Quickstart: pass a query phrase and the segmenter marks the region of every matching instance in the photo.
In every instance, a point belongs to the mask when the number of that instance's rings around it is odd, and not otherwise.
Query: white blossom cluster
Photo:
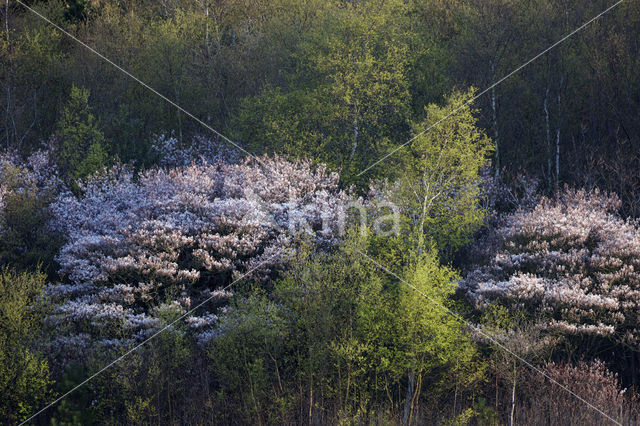
[[[154,168],[137,174],[125,166],[116,166],[81,183],[81,196],[64,192],[52,206],[56,226],[68,238],[57,259],[63,283],[50,286],[49,293],[58,307],[49,320],[59,327],[68,326],[71,334],[91,333],[97,341],[112,342],[119,336],[144,338],[168,318],[180,314],[212,297],[212,302],[187,319],[188,328],[198,335],[209,335],[217,319],[216,311],[231,294],[221,289],[242,273],[250,270],[252,280],[267,280],[284,265],[293,253],[298,239],[304,238],[322,247],[331,247],[339,241],[340,222],[351,196],[338,188],[338,176],[308,162],[265,157],[258,160],[249,159],[233,164],[221,161],[170,168]]]
[[[56,192],[61,190],[62,182],[59,177],[57,168],[52,158],[50,150],[38,150],[25,159],[21,158],[17,153],[4,151],[0,153],[0,186],[4,195],[9,191],[26,191],[34,189],[39,191]]]
[[[24,160],[15,152],[5,151],[0,154],[0,175],[3,181],[8,171],[12,168],[17,168],[22,172],[21,175],[23,181],[41,188],[58,188],[61,184],[58,174],[58,170],[52,157],[50,149],[42,149],[36,151]]]
[[[600,412],[593,410],[585,409],[584,403],[569,393],[564,389],[570,389],[577,395],[605,412],[609,416],[620,421],[620,424],[637,424],[637,413],[633,406],[632,400],[625,397],[626,389],[622,387],[620,379],[617,374],[609,370],[603,361],[597,359],[587,362],[582,360],[575,363],[547,363],[544,367],[547,377],[533,372],[528,380],[529,384],[524,392],[520,416],[524,422],[530,419],[542,419],[533,424],[605,424],[604,418]]]
[[[32,197],[43,202],[63,190],[63,181],[59,178],[58,171],[49,149],[42,149],[35,152],[25,159],[16,153],[4,151],[0,155],[0,237],[6,233],[5,218],[6,199],[12,195],[20,195]]]
[[[539,181],[534,177],[522,173],[518,173],[509,179],[505,178],[504,174],[498,176],[490,167],[485,167],[480,170],[482,194],[483,194],[481,201],[483,208],[500,212],[510,212],[520,209],[533,209],[539,200],[538,195]]]
[[[557,199],[544,199],[532,210],[520,210],[506,218],[504,222],[495,232],[496,243],[489,263],[472,268],[460,284],[479,309],[497,302],[512,308],[525,310],[539,320],[539,328],[567,335],[597,335],[623,339],[627,343],[637,344],[640,337],[640,234],[637,222],[623,219],[616,213],[621,203],[615,196],[592,192],[565,190]]]
[[[221,161],[228,163],[236,163],[239,159],[239,155],[237,151],[229,148],[225,145],[219,143],[215,140],[200,136],[195,136],[189,145],[183,146],[175,136],[171,135],[167,135],[163,133],[155,137],[151,145],[151,150],[158,158],[158,165],[165,167],[172,167],[187,166],[195,162],[200,164],[207,163],[211,164]]]

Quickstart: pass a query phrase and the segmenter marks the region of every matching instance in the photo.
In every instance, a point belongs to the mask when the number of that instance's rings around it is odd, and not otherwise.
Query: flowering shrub
[[[10,264],[14,267],[25,268],[35,267],[39,262],[47,266],[52,261],[55,251],[58,247],[57,237],[49,228],[49,204],[63,188],[62,182],[58,176],[57,169],[51,158],[50,150],[40,150],[25,159],[14,153],[6,152],[0,154],[0,263],[4,265]]]
[[[250,271],[253,279],[266,280],[286,263],[295,246],[296,239],[303,236],[321,247],[330,247],[338,241],[339,222],[349,198],[337,185],[338,176],[327,172],[324,166],[314,167],[307,161],[292,162],[276,157],[257,160],[248,159],[236,164],[222,162],[197,164],[170,169],[154,168],[135,175],[129,167],[118,166],[81,183],[82,195],[78,197],[69,192],[62,195],[53,206],[57,227],[69,238],[59,254],[60,272],[67,283],[51,286],[50,293],[60,304],[50,319],[55,324],[73,324],[73,335],[78,347],[92,334],[102,338],[101,343],[108,346],[126,344],[128,338],[115,337],[121,335],[142,339],[165,320],[213,296],[220,302],[230,295],[221,289],[242,272]],[[187,319],[187,324],[202,338],[217,320],[215,310],[204,311]]]
[[[589,335],[606,336],[634,344],[638,344],[638,320],[640,313],[640,238],[637,222],[623,220],[616,212],[621,205],[617,196],[591,192],[567,190],[555,199],[543,199],[532,211],[520,210],[508,217],[496,231],[496,247],[488,264],[475,267],[461,282],[461,288],[465,290],[477,307],[482,309],[495,302],[530,313],[536,319],[541,329],[558,332],[564,335]]]
[[[9,175],[11,169],[16,168],[20,170],[23,184],[36,187],[40,190],[60,190],[62,183],[60,180],[57,168],[52,157],[49,149],[37,150],[24,160],[15,152],[5,151],[0,154],[0,178],[4,184]]]
[[[222,144],[215,140],[200,136],[195,136],[188,146],[182,146],[177,138],[172,135],[160,134],[153,139],[151,146],[151,150],[158,160],[158,165],[165,167],[172,167],[187,166],[194,162],[201,164],[206,163],[212,164],[219,161],[230,163],[238,162],[239,154],[236,150],[229,148],[227,144]]]
[[[604,412],[609,416],[620,421],[625,424],[637,424],[637,407],[628,400],[616,374],[610,371],[602,361],[596,359],[590,362],[579,361],[576,365],[548,363],[543,369],[556,383],[535,372],[531,372],[523,403],[518,412],[521,422],[532,424],[606,424],[611,422],[600,413],[586,405],[557,384],[565,387]]]
[[[483,208],[494,211],[498,213],[512,212],[518,209],[530,209],[534,208],[538,201],[538,195],[539,182],[536,178],[523,173],[518,173],[513,176],[505,176],[504,172],[499,175],[488,167],[484,167],[480,171],[482,194],[481,203]]]

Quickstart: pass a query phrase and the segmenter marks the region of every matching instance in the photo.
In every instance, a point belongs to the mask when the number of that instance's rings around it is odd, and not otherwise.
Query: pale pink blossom
[[[635,221],[625,220],[616,213],[621,204],[616,196],[592,192],[567,190],[555,199],[543,199],[531,210],[521,209],[507,217],[494,233],[489,262],[484,265],[477,265],[468,272],[460,284],[479,309],[493,303],[499,303],[531,313],[542,328],[564,334],[609,336],[614,339],[622,336],[627,343],[639,343],[640,333],[638,320],[640,316],[640,229]]]
[[[55,227],[68,238],[57,258],[63,283],[49,287],[49,295],[57,307],[50,319],[58,324],[67,323],[81,331],[93,330],[101,341],[111,342],[123,332],[135,340],[144,338],[170,316],[180,315],[205,300],[212,300],[187,319],[188,326],[203,336],[216,324],[218,310],[232,294],[220,289],[249,270],[249,279],[265,281],[284,268],[294,253],[299,239],[306,239],[321,248],[330,248],[340,240],[340,220],[350,199],[349,195],[338,187],[338,176],[307,161],[289,161],[279,157],[257,159],[247,159],[235,163],[202,161],[175,167],[153,168],[136,174],[130,167],[117,165],[80,183],[81,195],[63,192],[52,206],[55,217]]]

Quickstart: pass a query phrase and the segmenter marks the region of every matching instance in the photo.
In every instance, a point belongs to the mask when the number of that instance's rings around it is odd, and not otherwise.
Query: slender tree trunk
[[[350,156],[350,161],[354,158],[356,151],[358,143],[358,138],[359,134],[358,113],[357,108],[354,107],[354,112],[353,131],[353,135],[352,148]]]
[[[8,56],[6,64],[7,68],[7,81],[6,92],[7,100],[5,120],[6,149],[9,149],[10,145],[9,123],[10,109],[11,105],[10,101],[11,97],[11,80],[12,72],[10,68],[11,60],[11,47],[9,25],[9,0],[5,0],[5,29],[7,56]]]
[[[168,407],[169,419],[173,419],[173,410],[171,396],[171,391],[169,386],[167,386],[167,403]]]
[[[8,150],[10,146],[10,139],[9,128],[10,122],[9,118],[10,110],[10,101],[11,91],[9,83],[7,83],[6,91],[7,101],[5,119],[5,123],[6,145],[6,149]]]
[[[552,157],[553,156],[551,146],[551,142],[550,121],[548,105],[549,88],[547,87],[546,89],[544,101],[545,125],[546,129],[546,136],[547,158],[547,174],[546,178],[548,187],[551,188],[552,178],[552,173],[551,169]]]
[[[425,195],[423,199],[422,213],[420,218],[420,222],[418,230],[418,254],[422,253],[422,251],[424,244],[424,224],[426,220],[428,204],[428,198],[430,186],[427,182],[426,171],[423,175],[423,180],[425,188]]]
[[[312,420],[313,408],[313,375],[312,373],[310,379],[309,398],[309,402],[308,417],[309,425],[313,424]]]
[[[5,3],[5,28],[7,43],[9,43],[9,22],[8,24],[9,16],[9,0],[6,0]]]
[[[350,390],[350,385],[351,371],[349,363],[347,366],[347,380],[345,396],[345,405],[348,401]]]
[[[206,55],[205,62],[204,73],[206,84],[207,89],[211,90],[212,85],[211,80],[212,59],[211,48],[210,26],[209,17],[209,0],[204,0],[203,5],[204,5],[205,25],[205,49]],[[207,122],[211,124],[211,108],[207,108]]]
[[[412,396],[409,414],[408,424],[412,424],[414,421],[414,414],[416,411],[416,405],[421,391],[422,383],[422,374],[418,374],[416,383],[414,391]]]
[[[207,0],[205,0],[204,3],[205,25],[205,46],[207,57],[207,63],[208,65],[210,60],[211,54],[210,47],[209,22],[209,5]]]
[[[498,385],[499,387],[498,377],[496,373],[495,387],[496,386],[495,391],[496,389],[495,396],[495,404],[496,412],[498,409],[499,391]]]
[[[515,359],[514,357],[513,364],[513,379],[512,388],[511,403],[510,424],[512,426],[514,425],[515,403],[516,388],[517,372],[517,364]]]
[[[636,364],[638,358],[636,353],[632,352],[631,356],[632,360],[631,364],[631,368],[632,376],[631,374],[632,380],[632,385],[635,387],[637,384]]]
[[[410,416],[411,406],[414,390],[415,382],[415,372],[409,370],[408,375],[408,380],[407,389],[404,408],[403,419],[403,424],[408,424]]]
[[[557,115],[557,123],[555,148],[555,189],[558,190],[559,185],[560,163],[560,148],[561,126],[561,99],[562,79],[560,83],[560,88],[558,92],[557,99],[557,106],[558,110]]]
[[[246,358],[246,349],[245,351],[245,356],[244,363],[247,374],[248,382],[249,382],[250,394],[256,413],[256,417],[258,421],[258,424],[263,424],[261,417],[260,409],[255,393],[254,384]]]
[[[453,413],[453,417],[457,416],[456,415],[457,402],[458,386],[458,381],[456,380],[455,388],[454,392],[454,396]]]
[[[494,133],[495,155],[495,174],[497,178],[500,173],[500,153],[499,134],[497,114],[497,103],[496,98],[495,85],[491,90],[491,99],[492,117],[492,121]],[[496,80],[495,79],[495,63],[492,62],[491,65],[492,75],[492,79]]]
[[[183,141],[183,131],[182,120],[181,111],[177,109],[178,131],[179,135],[179,139],[182,144]],[[179,103],[179,97],[177,88],[175,88],[178,85],[176,84],[175,83],[174,87],[175,100],[178,105]]]

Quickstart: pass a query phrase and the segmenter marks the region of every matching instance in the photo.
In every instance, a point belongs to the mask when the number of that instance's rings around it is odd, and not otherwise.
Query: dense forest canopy
[[[1,5],[0,98],[0,416],[7,425],[28,420],[38,424],[558,424],[636,424],[639,420],[640,222],[640,10],[636,1],[590,0],[7,0]]]
[[[453,90],[473,86],[483,90],[614,3],[609,1],[497,0],[483,1],[435,1],[425,0],[349,1],[281,0],[252,2],[236,1],[67,1],[30,2],[39,12],[199,118],[254,153],[274,153],[310,157],[342,170],[344,182],[366,183],[370,177],[384,176],[389,167],[378,167],[362,180],[353,175],[411,135],[411,123],[424,119],[424,105],[442,102]],[[522,172],[538,177],[547,190],[567,183],[617,191],[629,212],[636,214],[637,201],[632,195],[638,184],[638,108],[640,90],[636,73],[640,56],[636,29],[640,17],[632,2],[624,2],[597,22],[570,38],[477,100],[480,124],[495,142],[494,167],[509,176]],[[153,136],[171,130],[181,143],[188,144],[193,134],[208,134],[205,128],[17,3],[6,2],[2,54],[3,141],[6,147],[28,152],[55,134],[65,134],[65,110],[73,85],[81,87],[94,117],[90,126],[103,134],[95,141],[112,157],[148,165]],[[89,155],[90,146],[84,146],[81,154]]]

